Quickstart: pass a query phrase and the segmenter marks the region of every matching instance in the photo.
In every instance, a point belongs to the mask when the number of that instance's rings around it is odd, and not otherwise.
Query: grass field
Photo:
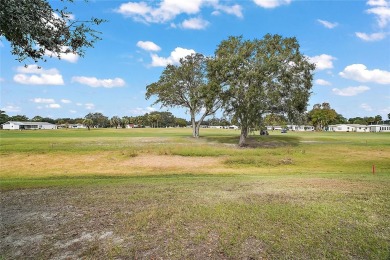
[[[0,259],[50,258],[123,259],[356,259],[390,259],[390,133],[287,133],[271,132],[269,136],[250,136],[247,148],[237,148],[239,132],[232,130],[201,129],[201,139],[190,138],[192,129],[94,129],[90,131],[84,130],[29,131],[0,131],[0,158],[1,222]],[[375,164],[375,174],[371,173]]]

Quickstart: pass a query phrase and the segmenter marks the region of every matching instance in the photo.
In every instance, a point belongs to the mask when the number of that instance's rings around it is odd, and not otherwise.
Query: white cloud
[[[161,50],[161,48],[157,45],[154,43],[150,41],[138,41],[137,44],[137,46],[147,51],[152,51],[156,52]]]
[[[171,52],[170,56],[166,58],[162,57],[159,56],[155,54],[151,54],[152,61],[151,66],[156,67],[164,67],[168,65],[169,64],[178,64],[181,58],[185,57],[189,55],[196,52],[192,49],[187,49],[179,47],[178,46],[175,50]]]
[[[377,23],[380,28],[384,28],[387,26],[390,21],[390,9],[389,4],[388,6],[386,2],[386,5],[370,5],[372,6],[376,6],[365,11],[369,14],[374,14],[376,17]]]
[[[332,29],[336,27],[337,25],[338,27],[338,23],[334,22],[334,23],[324,20],[318,19],[316,20],[325,27],[329,29]]]
[[[69,112],[73,114],[77,113],[77,111],[73,110],[69,110]]]
[[[147,113],[149,113],[157,110],[152,107],[142,108],[137,107],[139,108],[132,109],[128,112],[130,112],[130,114],[135,115],[143,115]]]
[[[233,15],[240,18],[243,18],[242,7],[239,5],[237,4],[232,6],[219,5],[219,4],[214,6],[216,10],[211,13],[214,15],[220,15],[221,13],[221,11],[228,14]]]
[[[35,103],[46,104],[50,104],[55,103],[55,100],[53,99],[39,98],[35,98],[31,100]]]
[[[190,14],[194,14],[199,13],[201,6],[204,1],[200,0],[185,1],[179,0],[163,0],[157,8],[148,5],[148,3],[144,2],[134,3],[136,2],[130,2],[119,5],[121,6],[116,11],[126,16],[131,17],[137,21],[141,21],[149,23],[163,23],[169,21],[173,19],[178,15],[182,13]]]
[[[283,5],[287,5],[291,3],[291,0],[253,0],[255,4],[264,8],[274,8]]]
[[[17,106],[10,105],[7,105],[7,106],[0,109],[6,112],[16,112],[14,113],[19,112],[21,111],[21,108]]]
[[[78,61],[79,55],[75,53],[71,52],[67,53],[63,53],[59,54],[51,51],[46,50],[45,53],[46,56],[55,57],[60,57],[61,60],[64,60],[72,63],[76,63]],[[64,46],[60,49],[62,49],[62,52],[66,52],[69,47]]]
[[[370,111],[368,112],[373,111],[372,107],[369,105],[365,103],[364,103],[360,105],[360,108],[364,109],[366,111]]]
[[[333,85],[329,82],[325,80],[321,79],[318,79],[314,82],[318,85],[325,86],[330,86]]]
[[[62,107],[58,104],[54,103],[55,104],[50,104],[45,107],[50,108],[57,109]]]
[[[54,68],[47,70],[40,68],[36,65],[30,65],[26,67],[22,66],[18,67],[17,70],[18,74],[17,74],[13,77],[14,81],[21,84],[36,85],[63,85],[64,83],[62,76],[57,69]],[[34,74],[32,75],[27,75],[29,74]]]
[[[95,105],[92,103],[87,103],[84,105],[87,110],[91,110],[95,108]]]
[[[72,101],[67,99],[61,99],[61,102],[65,104],[73,103],[72,102]]]
[[[355,35],[359,38],[365,41],[378,41],[384,39],[386,37],[386,33],[381,32],[377,33],[368,34],[360,32],[356,32]]]
[[[148,23],[165,23],[174,20],[178,16],[182,14],[192,15],[200,13],[202,7],[207,6],[211,6],[217,11],[221,11],[228,14],[234,15],[238,17],[242,17],[242,9],[239,5],[227,6],[219,4],[219,0],[193,0],[189,1],[181,0],[163,0],[157,5],[153,5],[154,2],[150,1],[136,2],[130,2],[121,4],[115,11],[127,17],[130,17],[136,21]]]
[[[353,64],[346,67],[345,67],[344,71],[340,72],[339,75],[344,78],[351,79],[360,82],[371,82],[381,84],[390,84],[390,72],[388,71],[381,70],[377,69],[372,70],[368,70],[366,66],[362,64]]]
[[[316,64],[316,69],[319,70],[332,69],[333,67],[333,60],[336,60],[336,58],[330,55],[325,54],[321,54],[321,55],[310,57],[308,57],[310,61],[311,62]]]
[[[92,77],[76,76],[77,77],[72,77],[72,82],[76,82],[82,84],[87,85],[91,87],[102,87],[106,88],[121,87],[125,86],[125,82],[124,80],[120,78],[108,79],[97,79],[96,77]]]
[[[191,29],[198,30],[205,29],[209,24],[209,22],[200,18],[192,18],[190,19],[184,20],[181,25],[182,28],[187,29]]]
[[[349,87],[341,89],[335,88],[332,89],[332,92],[337,95],[342,96],[354,96],[360,94],[369,90],[370,88],[366,86],[359,86],[357,87]]]

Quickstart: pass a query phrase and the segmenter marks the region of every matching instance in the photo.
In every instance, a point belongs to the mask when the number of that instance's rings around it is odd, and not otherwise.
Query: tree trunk
[[[198,138],[198,132],[196,127],[195,116],[193,115],[191,115],[191,121],[193,133],[193,137],[196,138]]]
[[[245,145],[245,141],[248,134],[248,129],[247,127],[243,127],[242,126],[241,131],[239,142],[239,147],[244,147]]]
[[[199,133],[201,124],[206,116],[206,114],[202,115],[202,116],[198,122],[197,124],[196,122],[196,135],[197,139],[199,137]]]

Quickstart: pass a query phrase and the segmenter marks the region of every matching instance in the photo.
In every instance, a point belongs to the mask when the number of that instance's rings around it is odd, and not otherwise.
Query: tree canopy
[[[85,52],[85,47],[93,47],[94,43],[100,39],[99,32],[90,26],[98,25],[105,21],[93,17],[86,21],[74,20],[72,13],[67,10],[67,6],[60,9],[53,9],[47,0],[1,0],[0,17],[0,35],[10,42],[13,55],[17,56],[17,60],[21,61],[30,58],[36,62],[39,60],[45,60],[44,56],[56,56],[60,58],[62,54],[73,53],[83,56]],[[73,0],[62,0],[64,1],[73,2]]]
[[[313,72],[315,68],[300,51],[298,41],[294,38],[284,38],[278,35],[266,34],[262,40],[245,40],[241,37],[230,37],[226,40],[222,41],[215,52],[215,58],[209,64],[213,84],[221,87],[224,94],[224,108],[226,113],[231,115],[241,126],[240,146],[244,146],[250,128],[260,125],[263,116],[270,113],[286,115],[289,120],[297,120],[306,108],[312,86]]]
[[[159,103],[165,107],[182,107],[188,109],[191,118],[191,122],[193,130],[193,137],[199,137],[199,129],[204,118],[215,113],[217,109],[221,108],[220,90],[219,86],[214,84],[210,84],[208,77],[207,67],[208,59],[201,54],[196,53],[180,59],[180,65],[168,65],[162,73],[158,81],[147,86],[146,98],[148,99],[152,96],[156,96],[157,98],[154,104]],[[200,118],[196,120],[198,114]]]
[[[321,130],[326,127],[334,121],[337,117],[337,112],[333,109],[331,108],[329,103],[323,102],[325,103],[320,104],[316,104],[314,105],[312,110],[308,112],[308,118],[311,123],[317,130]]]

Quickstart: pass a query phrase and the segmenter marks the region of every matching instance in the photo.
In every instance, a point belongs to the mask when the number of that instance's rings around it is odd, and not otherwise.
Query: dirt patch
[[[224,168],[222,161],[223,157],[193,157],[170,155],[138,154],[132,153],[123,154],[120,152],[99,152],[101,153],[78,154],[15,154],[8,156],[6,160],[2,160],[0,177],[18,177],[19,172],[24,177],[39,177],[68,175],[66,176],[85,174],[122,175],[127,175],[138,174],[142,171],[148,174],[151,172],[158,173],[168,173],[173,170],[180,172],[193,173],[210,173],[217,169],[218,171]],[[14,165],[18,165],[18,172],[15,173]]]
[[[221,162],[221,158],[211,157],[189,157],[170,155],[166,155],[162,156],[158,155],[142,155],[129,159],[121,163],[122,166],[129,166],[141,168],[149,168],[170,169],[174,168],[175,169],[188,169],[218,166]]]

